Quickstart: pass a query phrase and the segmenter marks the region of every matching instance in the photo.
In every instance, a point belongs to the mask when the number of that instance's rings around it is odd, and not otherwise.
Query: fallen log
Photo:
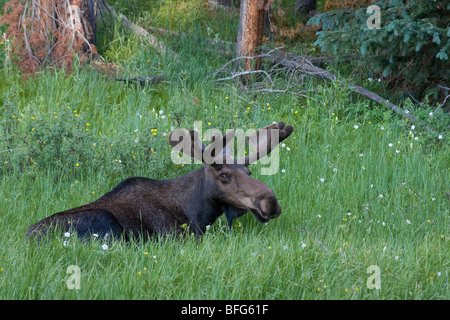
[[[120,78],[115,80],[117,81],[121,81],[127,83],[136,83],[143,87],[155,85],[159,83],[164,79],[164,75],[158,75],[154,76],[143,76],[127,78]]]
[[[169,54],[177,58],[179,58],[178,54],[177,54],[168,48],[157,38],[151,34],[146,30],[138,25],[130,21],[125,15],[118,13],[110,6],[105,1],[101,1],[99,4],[100,11],[108,11],[114,19],[119,19],[124,27],[128,29],[137,34],[137,35],[160,53],[164,55]]]
[[[265,57],[272,62],[288,68],[294,71],[328,80],[334,82],[338,81],[337,76],[329,72],[312,64],[308,58],[296,56],[292,54],[280,51],[273,51]],[[363,87],[355,85],[351,82],[341,81],[342,86],[346,87],[350,90],[363,96],[379,104],[384,104],[394,112],[412,123],[416,123],[414,116],[391,102],[375,93],[370,91]]]

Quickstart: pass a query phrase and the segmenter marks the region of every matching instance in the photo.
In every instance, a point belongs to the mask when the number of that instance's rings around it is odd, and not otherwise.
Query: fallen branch
[[[155,85],[159,83],[164,79],[164,75],[158,75],[154,76],[143,76],[128,78],[124,78],[116,79],[116,81],[122,81],[128,83],[132,82],[137,83],[139,83],[142,87]]]
[[[329,253],[327,249],[319,239],[314,236],[309,232],[305,229],[302,229],[297,227],[295,228],[302,232],[306,233],[310,236],[314,238],[320,245],[324,251],[328,254],[329,254]]]
[[[99,7],[101,11],[107,10],[115,19],[120,19],[123,26],[131,30],[138,35],[142,39],[149,43],[151,47],[152,47],[162,54],[169,54],[179,58],[178,54],[167,48],[156,37],[151,34],[146,30],[138,25],[130,21],[125,15],[118,13],[104,1],[101,1]]]
[[[236,73],[235,72],[232,76],[218,79],[214,80],[216,82],[220,81],[231,80],[237,77],[250,74],[261,73],[265,74],[272,84],[273,86],[273,82],[270,76],[266,71],[262,70],[247,70],[249,71],[244,71]]]
[[[252,92],[259,93],[257,92],[272,93],[276,93],[289,94],[299,96],[310,99],[315,101],[315,99],[303,94],[299,92],[288,91],[286,88],[286,90],[276,89],[269,89],[263,88],[261,89],[256,89]]]
[[[270,61],[284,66],[297,72],[307,74],[334,82],[338,81],[337,76],[321,68],[314,66],[307,58],[298,56],[280,51],[270,54],[268,57]],[[351,82],[343,82],[340,83],[350,90],[380,104],[385,104],[394,112],[412,123],[416,123],[415,118],[411,114],[397,106],[388,100],[383,98],[377,94],[368,90],[363,87],[355,85]]]

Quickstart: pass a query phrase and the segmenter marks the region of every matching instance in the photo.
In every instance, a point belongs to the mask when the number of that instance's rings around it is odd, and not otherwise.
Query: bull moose
[[[194,130],[176,129],[169,134],[169,142],[176,150],[205,163],[202,167],[178,178],[167,180],[156,180],[140,177],[134,177],[124,180],[111,190],[95,201],[78,207],[54,214],[30,226],[26,235],[30,238],[40,239],[47,234],[49,230],[56,229],[63,232],[70,230],[76,231],[79,237],[87,237],[93,234],[108,234],[114,237],[143,237],[174,232],[179,235],[187,231],[187,225],[190,232],[200,236],[219,216],[225,213],[228,224],[231,228],[233,220],[249,211],[261,222],[266,222],[281,215],[281,210],[274,192],[264,183],[251,177],[248,166],[269,153],[293,132],[293,126],[280,122],[265,127],[246,137],[247,141],[256,150],[243,158],[237,159],[229,151],[228,144],[235,137],[232,129],[224,135],[214,135],[206,147],[198,137],[198,132]]]

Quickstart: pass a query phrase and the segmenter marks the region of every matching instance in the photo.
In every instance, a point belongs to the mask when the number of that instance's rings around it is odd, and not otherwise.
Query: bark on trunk
[[[10,26],[6,31],[7,37],[14,40],[14,53],[18,56],[26,58],[16,60],[19,66],[26,74],[30,74],[48,66],[65,68],[68,73],[72,71],[74,62],[80,63],[98,55],[95,46],[96,40],[96,18],[97,0],[10,0],[5,6],[5,15],[0,19],[0,23],[5,22]]]
[[[236,55],[237,57],[248,56],[252,57],[258,54],[258,47],[262,46],[264,21],[264,15],[269,8],[273,0],[241,0],[240,15]],[[244,61],[244,65],[243,67],[245,71],[252,70],[258,70],[261,66],[261,58],[255,59],[242,59],[238,61]],[[239,66],[237,63],[234,68],[236,72]],[[245,80],[250,80],[248,76]]]

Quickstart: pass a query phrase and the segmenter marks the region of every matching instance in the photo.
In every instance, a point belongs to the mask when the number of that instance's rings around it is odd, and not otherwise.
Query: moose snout
[[[257,207],[259,207],[259,214],[263,220],[267,221],[276,217],[280,216],[282,211],[280,206],[275,195],[273,192],[261,196],[257,201]]]
[[[277,199],[273,199],[263,199],[260,203],[261,214],[266,217],[271,219],[277,217],[282,214],[281,213],[281,208],[278,203]]]

